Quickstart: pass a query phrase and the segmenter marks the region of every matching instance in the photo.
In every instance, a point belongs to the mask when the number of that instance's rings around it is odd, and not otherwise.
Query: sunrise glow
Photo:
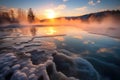
[[[47,9],[45,14],[48,19],[52,19],[56,17],[55,11],[51,9],[48,10]]]

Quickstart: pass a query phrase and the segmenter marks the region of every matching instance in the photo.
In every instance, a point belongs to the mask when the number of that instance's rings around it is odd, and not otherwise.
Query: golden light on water
[[[55,27],[50,27],[46,30],[46,34],[51,35],[57,34],[56,33],[57,31],[53,28]]]
[[[73,35],[73,33],[74,31],[74,34],[78,35],[78,34],[82,34],[83,32],[81,33],[80,29],[75,27],[70,27],[69,25],[69,29],[66,25],[66,27],[64,26],[53,26],[41,27],[37,27],[29,26],[31,27],[27,27],[16,29],[15,28],[14,33],[19,32],[17,33],[21,33],[22,36],[46,36],[61,35],[63,34],[68,35]],[[83,37],[79,35],[79,36],[74,36],[74,38],[81,39],[83,39]],[[58,39],[61,41],[63,41],[63,39],[61,38]],[[87,33],[85,32],[84,32],[85,35]]]

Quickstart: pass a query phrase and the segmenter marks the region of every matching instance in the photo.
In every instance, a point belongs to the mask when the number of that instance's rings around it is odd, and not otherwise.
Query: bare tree
[[[11,21],[14,22],[15,21],[15,17],[14,10],[11,9],[10,11]]]
[[[26,21],[26,14],[25,10],[24,10],[20,8],[18,10],[18,20],[21,21]]]

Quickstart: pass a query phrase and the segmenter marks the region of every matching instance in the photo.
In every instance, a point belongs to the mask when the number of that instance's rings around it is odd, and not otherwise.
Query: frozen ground
[[[41,50],[41,51],[34,50],[26,53],[13,52],[9,53],[4,53],[0,54],[0,79],[3,80],[99,80],[99,75],[93,67],[89,62],[79,57],[74,57],[68,56],[60,52],[54,51],[45,51]]]

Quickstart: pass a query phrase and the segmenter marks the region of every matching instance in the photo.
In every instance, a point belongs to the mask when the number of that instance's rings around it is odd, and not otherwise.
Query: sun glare
[[[50,19],[51,19],[55,18],[55,14],[54,10],[49,9],[51,10],[46,10],[46,17]]]
[[[47,30],[46,34],[51,35],[55,34],[56,32],[56,31],[53,27],[49,27]]]

